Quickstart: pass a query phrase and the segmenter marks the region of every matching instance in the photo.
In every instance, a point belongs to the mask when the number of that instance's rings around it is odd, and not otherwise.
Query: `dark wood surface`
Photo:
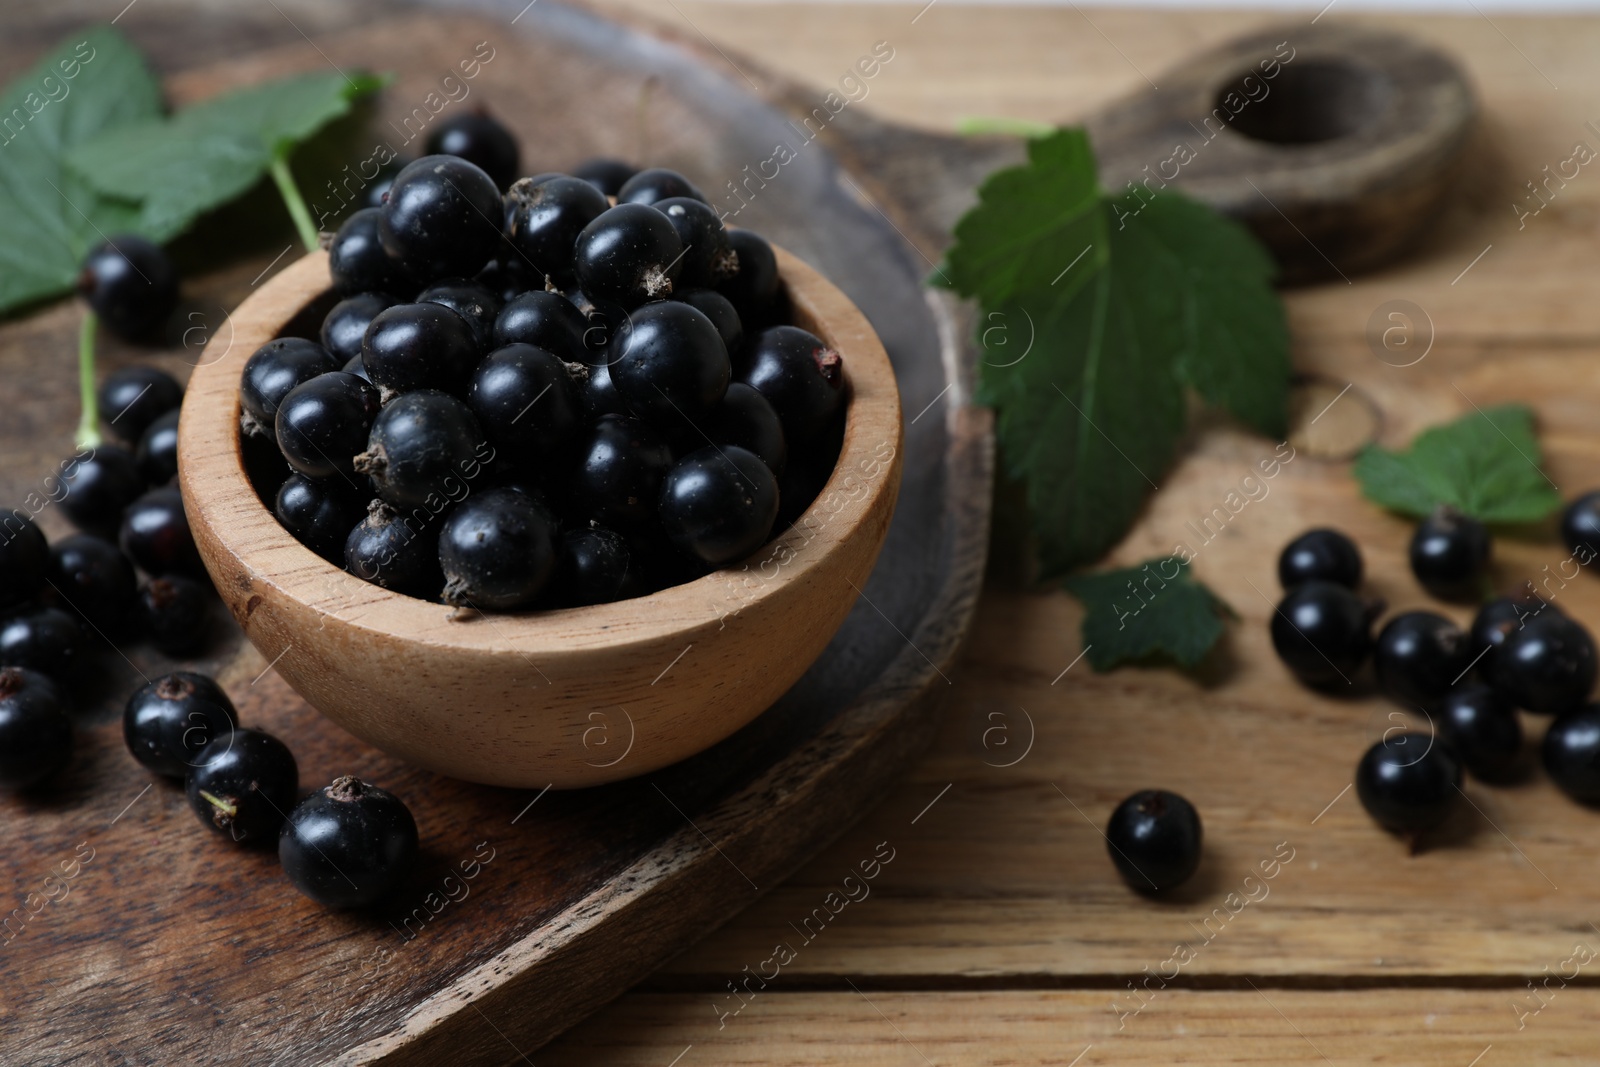
[[[370,914],[327,913],[292,891],[270,855],[241,852],[197,826],[178,789],[148,777],[124,752],[116,717],[127,691],[173,664],[129,642],[104,642],[104,673],[83,696],[78,755],[52,788],[5,801],[10,837],[0,876],[27,920],[0,952],[7,993],[0,1031],[5,1063],[498,1063],[523,1056],[754,900],[859,817],[931,737],[936,702],[971,616],[985,549],[991,459],[986,416],[966,406],[971,384],[951,345],[968,330],[947,304],[925,302],[920,284],[933,249],[913,247],[884,214],[861,201],[820,144],[809,145],[735,220],[768,233],[828,274],[868,313],[895,362],[908,424],[902,496],[882,559],[854,612],[816,667],[764,717],[710,752],[664,772],[602,789],[544,795],[466,785],[404,767],[338,730],[302,703],[220,615],[204,666],[217,672],[246,722],[275,732],[294,748],[307,787],[349,772],[381,783],[409,800],[422,832],[423,862],[391,904]],[[728,68],[602,24],[589,15],[541,2],[512,23],[520,3],[440,16],[345,4],[286,28],[256,10],[185,15],[169,6],[130,14],[118,24],[150,52],[180,102],[287,71],[368,66],[399,75],[379,104],[294,159],[315,210],[322,179],[363,158],[481,41],[495,50],[471,90],[519,131],[531,171],[608,153],[682,169],[712,191],[768,156],[789,128],[779,113],[744,92]],[[69,453],[76,400],[72,357],[79,310],[67,301],[1,324],[0,499],[25,501]],[[102,370],[142,359],[184,372],[207,341],[227,330],[226,311],[296,252],[282,208],[265,189],[202,223],[176,250],[186,272],[185,309],[164,352],[103,344]],[[43,11],[7,11],[0,20],[0,77],[11,77],[78,22]],[[68,529],[52,507],[40,519],[52,537]]]

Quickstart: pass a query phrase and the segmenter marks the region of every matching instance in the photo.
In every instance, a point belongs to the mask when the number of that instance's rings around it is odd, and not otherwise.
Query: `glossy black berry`
[[[630,551],[627,539],[617,532],[598,526],[587,526],[562,533],[558,549],[557,580],[561,602],[572,607],[612,602],[619,598],[630,569]]]
[[[791,448],[780,483],[780,512],[777,526],[786,527],[796,522],[816,500],[835,472],[842,446],[846,413],[842,408],[821,435],[801,448]]]
[[[714,444],[721,446],[738,446],[756,454],[764,461],[775,476],[782,477],[787,459],[788,451],[781,423],[771,404],[755,388],[735,381],[729,385],[723,399],[710,414],[705,423],[706,433]]]
[[[11,615],[0,620],[0,666],[22,667],[47,675],[59,684],[69,686],[79,681],[89,662],[89,636],[75,615],[56,608],[43,608]]]
[[[456,311],[440,303],[401,304],[385,310],[374,318],[363,341],[361,356],[370,381],[381,389],[385,398],[425,388],[457,393],[462,389],[483,352],[472,326]]]
[[[319,376],[340,369],[340,361],[322,345],[310,340],[290,337],[274,339],[257,349],[246,362],[240,382],[240,402],[247,419],[244,424],[248,433],[272,433],[278,409],[291,391],[301,384]]]
[[[1530,591],[1513,596],[1503,596],[1487,602],[1478,610],[1471,625],[1470,632],[1475,656],[1482,655],[1476,662],[1478,674],[1487,674],[1489,662],[1510,633],[1525,626],[1529,620],[1545,612],[1560,613],[1554,605]]]
[[[324,318],[320,334],[323,347],[341,364],[360,356],[365,335],[374,318],[383,311],[397,304],[397,299],[385,292],[368,292],[349,297],[335,305]]]
[[[388,161],[380,164],[377,172],[366,187],[363,202],[366,207],[378,208],[383,206],[394,181],[410,161],[391,157]]]
[[[659,519],[669,538],[680,550],[713,566],[721,566],[748,555],[768,539],[779,509],[778,482],[769,467],[756,454],[732,445],[707,447],[689,454],[672,467],[664,482],[659,507]]]
[[[520,151],[516,139],[506,127],[481,107],[450,116],[437,124],[430,133],[426,143],[427,153],[460,157],[478,166],[503,190],[517,178],[520,167]]]
[[[1200,863],[1204,830],[1196,810],[1183,796],[1164,790],[1143,790],[1128,797],[1113,812],[1105,831],[1110,858],[1124,880],[1131,888],[1144,893],[1157,893],[1175,888],[1191,877]]]
[[[349,532],[345,545],[345,567],[351,573],[362,579],[394,592],[427,600],[438,600],[444,583],[438,555],[438,523],[428,521],[429,514],[403,514],[380,502],[373,502],[366,516]]]
[[[126,511],[119,541],[124,552],[147,573],[156,576],[175,575],[204,578],[205,572],[186,515],[181,493],[174,485],[150,491],[134,502]]]
[[[467,404],[499,456],[529,468],[552,457],[575,438],[582,424],[582,411],[570,377],[563,362],[549,351],[527,344],[511,344],[492,353],[477,368],[467,392]]]
[[[622,161],[606,158],[596,158],[586,161],[573,169],[572,176],[586,181],[592,184],[601,192],[607,196],[617,196],[625,184],[638,173],[637,169]]]
[[[502,305],[501,297],[480,284],[463,280],[452,280],[433,285],[419,293],[416,299],[417,303],[435,303],[450,308],[463,318],[472,330],[479,352],[487,351],[493,346],[494,326]]]
[[[50,550],[46,537],[26,514],[17,510],[0,512],[0,609],[6,609],[29,602],[44,589],[50,565]]]
[[[173,672],[141,687],[130,697],[123,713],[124,742],[135,759],[153,772],[170,777],[183,778],[208,744],[231,733],[239,724],[231,700],[210,677],[192,672]]]
[[[778,326],[763,331],[752,340],[738,378],[758,391],[770,402],[782,422],[787,440],[792,447],[797,447],[821,434],[843,403],[845,382],[842,361],[839,354],[814,335],[793,326]]]
[[[177,576],[154,577],[138,592],[138,617],[142,634],[162,652],[170,656],[183,656],[193,653],[204,644],[209,631],[211,596],[206,586],[196,581]]]
[[[299,790],[298,766],[289,748],[272,735],[258,730],[241,728],[214,740],[197,753],[186,776],[185,791],[190,808],[205,826],[239,844],[276,844],[279,833],[296,803]]]
[[[619,203],[633,203],[651,205],[672,198],[688,198],[706,203],[706,197],[686,178],[678,172],[663,168],[650,168],[636,173],[621,186],[616,195]]]
[[[0,788],[19,789],[35,785],[62,769],[70,759],[73,739],[73,728],[59,689],[44,675],[19,667],[0,668]]]
[[[1379,633],[1373,654],[1376,677],[1383,691],[1398,702],[1415,707],[1430,707],[1447,692],[1472,664],[1474,654],[1469,636],[1449,619],[1431,612],[1413,611],[1400,614],[1387,623]]]
[[[1522,744],[1522,730],[1517,713],[1485,684],[1464,683],[1449,690],[1438,707],[1436,715],[1438,735],[1458,756],[1468,773],[1484,781],[1494,781],[1506,778],[1518,762]]]
[[[672,296],[684,249],[676,230],[666,215],[644,204],[632,203],[612,207],[586,226],[578,238],[574,251],[577,277],[585,293],[595,298],[611,301],[630,309],[650,301]]]
[[[97,394],[100,416],[111,434],[129,444],[136,444],[150,425],[159,417],[178,408],[183,399],[183,387],[172,376],[157,368],[141,365],[133,365],[113,371],[100,384]]]
[[[1360,584],[1363,568],[1361,554],[1352,540],[1338,530],[1319,528],[1310,530],[1291,541],[1283,550],[1278,560],[1278,574],[1281,585],[1286,591],[1312,580],[1322,580],[1354,589]]]
[[[1564,510],[1561,521],[1561,534],[1563,540],[1581,566],[1586,566],[1600,555],[1600,491],[1592,491],[1573,500]]]
[[[514,344],[527,344],[549,351],[563,361],[587,362],[584,334],[589,325],[587,319],[570,301],[560,294],[537,290],[520,294],[501,309],[494,326],[494,346],[498,348]]]
[[[1449,747],[1428,734],[1405,731],[1389,734],[1366,751],[1356,770],[1355,784],[1359,800],[1372,818],[1391,832],[1414,836],[1443,822],[1458,802],[1462,777],[1461,763]]]
[[[59,504],[72,521],[82,529],[100,533],[114,533],[120,525],[123,512],[146,488],[135,458],[130,452],[115,445],[99,445],[82,458],[74,457],[66,463],[62,476],[64,492]]]
[[[314,480],[300,474],[293,474],[282,484],[275,498],[274,512],[282,526],[299,541],[318,555],[339,565],[343,565],[345,544],[353,527],[365,517],[368,499],[342,479]]]
[[[676,285],[678,289],[711,288],[729,279],[737,272],[737,261],[718,213],[702,200],[685,197],[673,197],[655,202],[653,206],[666,215],[673,224],[685,249]]]
[[[1600,704],[1590,704],[1561,715],[1552,723],[1543,740],[1541,754],[1545,770],[1560,789],[1576,800],[1588,804],[1600,804]]]
[[[492,452],[470,409],[463,401],[436,390],[420,390],[399,396],[385,406],[373,423],[365,452],[356,458],[356,470],[369,476],[379,497],[402,509],[428,506],[442,501],[460,499]]]
[[[178,472],[178,430],[180,411],[174,409],[153,422],[140,440],[134,457],[142,478],[151,486],[163,486],[174,480]]]
[[[586,376],[579,387],[581,405],[586,419],[592,422],[604,415],[610,414],[632,416],[632,412],[616,391],[608,367],[604,364],[586,368]]]
[[[780,293],[781,279],[775,252],[767,241],[750,230],[736,229],[728,231],[729,245],[734,254],[737,267],[735,273],[720,284],[719,289],[738,309],[748,328],[754,323],[762,323],[773,311]]]
[[[571,278],[574,253],[579,236],[588,225],[610,208],[606,195],[589,182],[575,177],[555,176],[539,181],[529,178],[518,180],[506,197],[506,235],[517,254],[538,274],[560,280]]]
[[[1442,599],[1471,601],[1482,595],[1491,549],[1491,541],[1487,529],[1478,521],[1447,508],[1442,508],[1418,524],[1410,544],[1409,555],[1412,569],[1419,582],[1429,593]]]
[[[582,336],[585,355],[581,356],[582,361],[592,366],[604,364],[608,358],[611,341],[625,325],[629,316],[627,309],[609,300],[596,300],[576,287],[564,291],[563,296],[571,302],[583,318],[585,324]]]
[[[444,598],[447,603],[491,610],[511,610],[528,606],[543,591],[554,569],[555,559],[551,528],[540,508],[527,495],[514,489],[493,489],[474,495],[459,505],[444,522],[439,541],[440,562],[445,577]]]
[[[126,339],[136,341],[146,339],[163,325],[176,306],[178,297],[178,275],[169,258],[159,245],[135,235],[121,235],[106,240],[88,252],[77,280],[77,290],[104,324],[113,332]]]
[[[132,563],[116,545],[99,537],[79,534],[58,540],[51,548],[51,583],[55,591],[96,630],[108,636],[119,632],[129,623],[135,605],[137,580]]]
[[[1311,581],[1286,594],[1273,615],[1270,628],[1274,647],[1280,658],[1302,683],[1317,688],[1332,688],[1351,684],[1371,649],[1368,609],[1350,589],[1327,582]]]
[[[382,215],[378,208],[368,207],[357,211],[344,221],[328,245],[328,264],[335,291],[345,297],[371,292],[388,292],[403,291],[413,288],[400,266],[385,250],[379,238],[379,227]]]
[[[737,311],[729,300],[719,292],[709,289],[697,289],[678,295],[676,299],[700,311],[710,319],[722,338],[726,350],[731,358],[736,358],[742,351],[745,338],[744,327]]]
[[[313,478],[345,478],[353,483],[354,458],[366,448],[370,429],[379,411],[379,391],[372,383],[341,371],[325,374],[297,386],[282,402],[276,420],[276,436],[284,458],[296,471]]]
[[[672,462],[671,450],[659,434],[639,419],[618,415],[605,415],[598,418],[588,435],[580,441],[577,469],[573,477],[572,492],[577,502],[599,521],[635,525],[646,522],[654,516],[663,481]]]
[[[1581,624],[1549,609],[1531,618],[1520,628],[1508,632],[1502,645],[1488,657],[1483,677],[1509,704],[1540,714],[1558,715],[1578,709],[1588,701],[1596,679],[1596,649],[1592,637]]]
[[[413,277],[423,281],[448,277],[471,277],[502,249],[503,208],[499,188],[491,177],[475,164],[454,156],[430,154],[404,167],[390,188],[379,225],[379,234],[383,247]]]
[[[709,318],[688,305],[668,300],[636,309],[613,344],[608,370],[615,390],[635,414],[663,430],[699,425],[723,397],[731,376],[731,364],[720,336]]]
[[[292,883],[305,895],[326,906],[342,908],[362,907],[374,903],[402,883],[416,859],[419,838],[415,821],[402,800],[387,791],[352,777],[343,777],[306,797],[293,808],[279,836],[279,863]]]

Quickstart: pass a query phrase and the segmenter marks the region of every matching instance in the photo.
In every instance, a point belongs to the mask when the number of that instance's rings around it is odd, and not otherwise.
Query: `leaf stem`
[[[79,348],[80,404],[81,408],[80,420],[75,437],[75,443],[79,450],[98,448],[103,440],[99,430],[99,416],[95,377],[95,338],[97,326],[97,315],[86,308],[80,329]]]
[[[968,116],[957,120],[956,133],[965,136],[990,135],[1006,135],[1033,138],[1046,136],[1055,132],[1059,128],[1052,124],[1023,119],[983,116]]]
[[[300,236],[308,251],[316,251],[319,247],[319,235],[308,208],[297,187],[284,155],[278,152],[269,165],[271,174],[290,214],[295,223]]]

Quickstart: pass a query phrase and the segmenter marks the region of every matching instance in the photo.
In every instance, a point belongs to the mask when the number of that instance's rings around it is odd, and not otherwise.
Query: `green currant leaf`
[[[69,38],[9,85],[0,97],[0,312],[70,290],[88,249],[111,235],[142,231],[136,201],[115,191],[101,191],[70,172],[64,157],[74,148],[105,131],[160,115],[160,89],[137,50],[113,27],[103,27]]]
[[[1066,578],[1064,585],[1087,608],[1081,630],[1086,656],[1095,671],[1106,671],[1126,662],[1173,662],[1189,668],[1201,662],[1224,631],[1224,620],[1235,616],[1231,608],[1203,584],[1190,577],[1188,565],[1173,556],[1151,560],[1134,567]]]
[[[204,212],[232,200],[260,180],[272,164],[331,121],[348,113],[352,101],[381,89],[386,79],[365,74],[322,73],[296,76],[238,90],[185,109],[169,119],[124,126],[77,148],[70,156],[71,166],[99,189],[141,202],[141,230],[162,240],[177,235]]]
[[[1371,444],[1357,457],[1353,470],[1367,498],[1383,507],[1412,517],[1423,518],[1443,504],[1486,523],[1513,524],[1536,522],[1563,506],[1561,495],[1541,470],[1542,454],[1535,432],[1532,412],[1526,406],[1511,404],[1473,411],[1452,422],[1420,433],[1407,452],[1393,452]]]

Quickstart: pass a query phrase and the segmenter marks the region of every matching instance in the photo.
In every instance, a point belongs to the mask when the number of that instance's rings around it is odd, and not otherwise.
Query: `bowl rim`
[[[511,613],[467,612],[381,588],[328,562],[292,537],[258,495],[246,472],[239,426],[239,385],[247,358],[333,288],[326,251],[311,252],[278,273],[233,312],[228,333],[212,337],[186,389],[179,427],[180,486],[192,521],[255,585],[266,584],[285,597],[346,626],[442,648],[497,653],[614,651],[647,646],[674,632],[693,631],[735,615],[784,590],[825,559],[832,546],[854,535],[885,504],[891,508],[899,487],[903,429],[897,382],[887,354],[862,312],[828,280],[796,256],[773,245],[793,309],[792,323],[817,334],[842,356],[848,383],[844,435],[835,469],[800,518],[739,564],[645,596],[597,605]],[[754,569],[762,576],[753,591],[742,577]],[[816,535],[835,523],[843,523],[829,538]],[[225,579],[209,561],[215,581]]]

